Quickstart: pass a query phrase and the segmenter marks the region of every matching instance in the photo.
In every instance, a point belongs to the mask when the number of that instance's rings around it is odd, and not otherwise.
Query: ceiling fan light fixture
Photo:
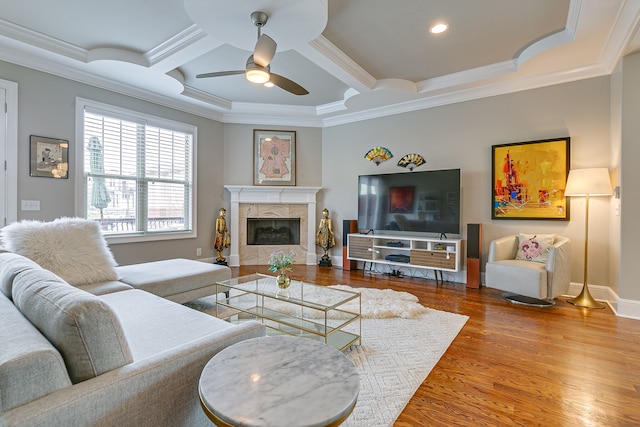
[[[247,80],[253,83],[262,84],[268,82],[270,78],[270,74],[264,70],[255,68],[246,70],[246,76]]]
[[[448,25],[447,24],[443,22],[439,22],[430,27],[429,30],[432,34],[440,34],[444,32],[448,29]]]
[[[270,74],[270,64],[277,49],[277,44],[272,38],[265,34],[261,34],[261,29],[267,22],[268,16],[265,12],[256,11],[251,14],[252,21],[257,26],[258,32],[258,39],[255,46],[253,54],[248,57],[245,70],[235,70],[205,73],[196,75],[196,78],[218,77],[225,76],[245,74],[245,78],[250,82],[256,84],[261,84],[268,88],[276,86],[294,95],[306,95],[310,93],[307,90],[295,82],[275,73]]]

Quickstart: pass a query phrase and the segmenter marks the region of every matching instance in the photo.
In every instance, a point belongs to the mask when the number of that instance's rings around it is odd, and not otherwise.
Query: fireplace
[[[241,265],[267,265],[272,252],[277,251],[287,252],[291,250],[295,253],[294,264],[303,264],[312,265],[317,264],[319,257],[316,253],[315,237],[316,229],[316,195],[321,188],[317,187],[285,186],[258,186],[224,185],[230,194],[230,204],[227,217],[231,240],[228,259],[229,265],[233,267]],[[249,232],[248,219],[266,220],[266,225],[260,225],[261,228],[272,228],[276,230],[281,229],[280,220],[297,220],[297,239],[285,244],[280,244],[273,242],[266,244],[248,244]],[[268,229],[262,232],[269,234]]]
[[[247,218],[247,239],[246,241],[247,245],[300,245],[300,218]]]

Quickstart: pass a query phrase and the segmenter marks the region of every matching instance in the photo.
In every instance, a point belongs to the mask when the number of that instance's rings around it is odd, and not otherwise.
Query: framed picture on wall
[[[296,131],[264,130],[254,130],[254,185],[295,185],[296,169]]]
[[[570,137],[563,138],[496,145],[492,146],[492,219],[524,219],[559,220],[566,221],[570,219],[569,203],[564,194],[570,163]]]
[[[68,152],[69,144],[67,140],[57,139],[32,135],[30,137],[30,176],[37,177],[62,178],[64,179],[68,178]]]

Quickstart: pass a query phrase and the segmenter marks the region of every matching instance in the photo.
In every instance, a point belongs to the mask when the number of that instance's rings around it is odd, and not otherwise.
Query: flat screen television
[[[358,229],[389,232],[402,232],[407,234],[419,232],[428,233],[443,233],[460,234],[460,169],[440,170],[358,176]]]

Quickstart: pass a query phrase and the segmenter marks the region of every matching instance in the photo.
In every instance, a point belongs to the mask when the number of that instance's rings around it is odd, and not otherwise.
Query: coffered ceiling
[[[327,126],[483,97],[609,74],[622,56],[640,47],[634,35],[640,15],[640,0],[165,0],[111,0],[105,3],[92,0],[67,0],[55,3],[49,0],[0,0],[0,59],[130,95],[225,122],[311,126]],[[297,96],[277,86],[269,88],[247,81],[243,72],[259,36],[251,17],[253,11],[264,11],[269,18],[261,30],[278,44],[269,70],[303,86],[310,94]],[[200,74],[237,70],[238,74],[208,78],[196,78]],[[428,28],[440,22],[448,24],[447,32],[432,35]]]

